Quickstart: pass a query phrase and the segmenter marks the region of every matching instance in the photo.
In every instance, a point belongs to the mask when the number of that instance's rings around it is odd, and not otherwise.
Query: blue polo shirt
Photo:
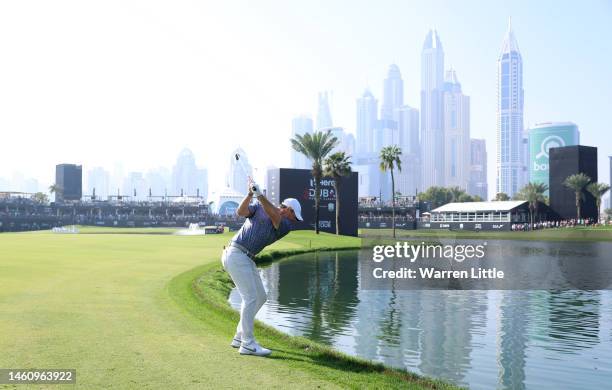
[[[278,229],[275,229],[270,218],[266,213],[262,205],[257,200],[248,206],[250,214],[246,219],[240,230],[235,235],[232,240],[233,241],[249,250],[253,255],[257,254],[267,246],[282,238],[290,232],[291,228],[291,223],[289,219],[282,217]]]

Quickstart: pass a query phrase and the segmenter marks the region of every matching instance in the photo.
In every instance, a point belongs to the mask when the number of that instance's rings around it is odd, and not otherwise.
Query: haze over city
[[[356,125],[355,101],[368,87],[377,99],[382,99],[382,84],[390,64],[397,64],[403,76],[405,104],[419,108],[421,85],[421,50],[428,31],[435,27],[445,50],[445,66],[454,68],[464,93],[471,97],[471,137],[487,140],[489,197],[495,193],[496,63],[510,15],[522,56],[525,97],[524,127],[545,121],[572,121],[580,127],[581,144],[599,147],[599,176],[608,177],[607,157],[612,151],[607,115],[612,99],[612,76],[609,71],[612,31],[609,21],[612,11],[610,2],[516,2],[499,5],[482,2],[439,2],[397,3],[336,2],[282,3],[269,1],[254,5],[247,2],[195,4],[180,2],[165,5],[161,2],[55,3],[3,3],[0,7],[0,49],[5,59],[0,62],[0,127],[3,137],[0,159],[0,178],[11,180],[15,172],[38,180],[42,190],[54,181],[55,163],[82,163],[84,172],[99,165],[110,171],[120,162],[124,171],[144,171],[163,166],[171,169],[184,146],[193,150],[198,167],[207,168],[210,191],[223,188],[231,152],[242,146],[261,181],[266,165],[287,166],[290,160],[291,119],[302,112],[316,117],[318,91],[330,91],[332,123],[354,134]]]

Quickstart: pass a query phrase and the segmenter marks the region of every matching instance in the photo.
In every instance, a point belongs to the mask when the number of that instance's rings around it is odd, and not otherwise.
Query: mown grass
[[[241,356],[228,345],[238,317],[225,300],[231,284],[220,268],[220,252],[232,234],[204,236],[183,236],[151,234],[111,234],[105,229],[91,234],[3,233],[0,237],[0,368],[76,368],[78,389],[141,389],[266,388],[452,388],[447,385],[347,357],[303,339],[293,339],[259,324],[256,331],[261,340],[275,350],[274,356],[265,359]],[[354,238],[339,239],[330,235],[315,236],[308,232],[295,232],[270,248],[266,255],[270,260],[284,251],[300,251],[315,248],[358,245],[359,240]],[[17,388],[41,388],[24,385]]]

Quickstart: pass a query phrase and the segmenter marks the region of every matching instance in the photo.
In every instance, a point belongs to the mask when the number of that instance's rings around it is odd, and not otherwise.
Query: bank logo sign
[[[543,139],[540,145],[540,149],[539,153],[535,157],[533,171],[548,171],[549,169],[548,158],[549,160],[549,149],[558,147],[562,147],[566,146],[565,141],[560,137],[555,135],[551,135]],[[542,163],[538,163],[540,160]],[[546,161],[541,161],[544,159]]]
[[[550,149],[560,147],[576,145],[579,143],[579,136],[577,127],[572,124],[565,124],[556,126],[554,125],[534,128],[530,130],[529,135],[530,163],[530,181],[534,182],[538,182],[549,185],[549,155]]]

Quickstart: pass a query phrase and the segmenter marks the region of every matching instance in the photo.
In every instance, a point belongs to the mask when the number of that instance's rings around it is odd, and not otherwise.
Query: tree
[[[336,234],[339,235],[340,230],[339,221],[340,199],[340,182],[341,178],[347,176],[351,173],[350,158],[345,152],[336,152],[325,159],[324,164],[324,175],[333,178],[333,184],[336,200],[335,214],[336,224]]]
[[[398,172],[401,172],[401,160],[400,158],[402,153],[400,148],[396,145],[393,145],[382,148],[380,154],[380,168],[383,172],[390,171],[391,176],[392,192],[392,221],[393,237],[396,238],[395,225],[395,192],[394,173],[394,169],[397,168]]]
[[[49,202],[49,198],[45,193],[41,192],[36,192],[38,193],[33,194],[31,198],[34,201],[41,204],[46,204]]]
[[[419,194],[418,196],[421,201],[428,202],[430,203],[432,209],[434,209],[450,202],[451,200],[451,196],[449,192],[446,188],[442,187],[432,186],[424,192]]]
[[[604,195],[610,190],[610,186],[604,183],[591,183],[586,186],[586,190],[592,194],[596,201],[596,205],[598,212],[598,220],[601,214],[601,200]]]
[[[465,202],[466,200],[461,201],[460,199],[463,195],[467,195],[460,187],[454,186],[456,187],[452,187],[448,188],[448,191],[451,197],[451,202]]]
[[[55,194],[57,199],[57,193],[61,192],[61,187],[54,183],[55,184],[50,185],[48,189],[49,193],[51,194]]]
[[[338,143],[338,139],[331,134],[331,130],[322,130],[312,133],[314,134],[307,133],[303,135],[297,135],[291,140],[292,148],[296,151],[306,156],[312,163],[312,175],[314,180],[315,200],[315,232],[319,235],[319,214],[320,192],[320,182],[322,175],[323,166],[323,161]]]
[[[581,219],[581,202],[584,197],[584,190],[587,185],[591,182],[591,178],[583,173],[579,173],[570,176],[566,178],[563,184],[575,192],[577,213],[577,219]]]
[[[604,210],[604,212],[608,221],[611,219],[612,219],[612,208],[608,208]]]
[[[495,201],[509,201],[510,199],[510,197],[505,193],[501,192],[496,194]]]
[[[542,183],[538,183],[530,182],[524,187],[520,191],[514,198],[527,201],[529,205],[528,204],[530,215],[530,226],[533,227],[534,220],[534,216],[537,215],[538,209],[538,203],[545,201],[544,193],[548,190],[548,186]]]

